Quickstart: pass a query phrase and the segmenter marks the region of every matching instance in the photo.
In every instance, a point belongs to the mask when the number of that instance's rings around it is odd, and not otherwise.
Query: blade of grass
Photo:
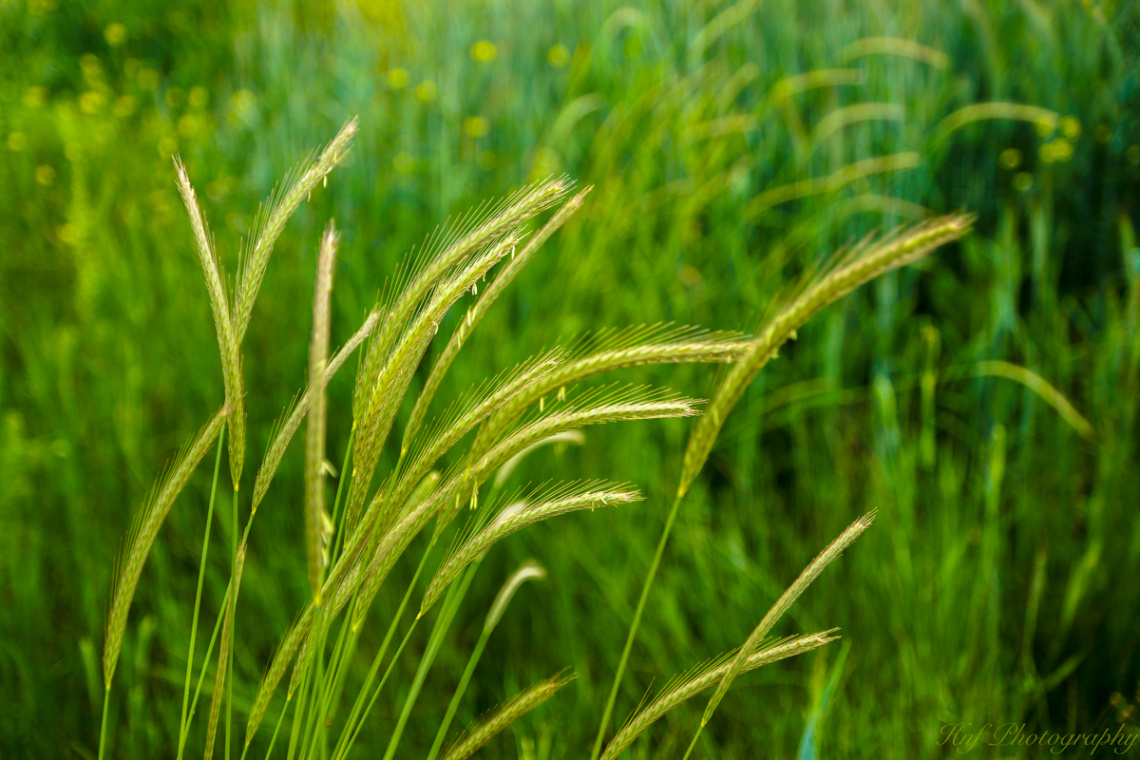
[[[429,753],[427,760],[435,760],[445,740],[447,732],[491,634],[498,623],[518,588],[529,579],[540,580],[546,577],[546,570],[535,561],[527,561],[511,576],[498,593],[485,620],[482,630],[463,672],[459,683],[448,706]],[[468,571],[473,575],[477,564]]]
[[[206,523],[199,563],[199,570],[192,623],[185,680],[180,726],[178,760],[181,760],[185,739],[188,732],[188,722],[187,713],[195,651],[196,636],[210,535],[214,510],[217,482],[220,469],[221,453],[224,445],[225,431],[224,425],[219,435],[218,446]]]

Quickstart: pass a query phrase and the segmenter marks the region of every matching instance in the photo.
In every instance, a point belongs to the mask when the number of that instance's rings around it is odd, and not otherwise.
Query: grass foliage
[[[1025,723],[1029,731],[1130,731],[1139,671],[1136,617],[1140,535],[1127,506],[1140,502],[1136,424],[1140,382],[1140,218],[1140,16],[1131,2],[921,3],[872,8],[836,2],[425,3],[94,5],[21,0],[0,11],[0,427],[0,755],[98,757],[118,757],[218,753],[459,757],[480,747],[485,757],[656,756],[941,756],[945,724]],[[813,555],[876,509],[875,522],[841,561],[790,608],[785,590]]]
[[[351,476],[347,451],[331,518],[326,510],[326,471],[337,471],[325,459],[330,308],[338,235],[331,221],[322,234],[317,264],[308,371],[303,523],[310,601],[275,651],[250,708],[242,755],[248,753],[284,673],[296,658],[277,729],[296,694],[287,757],[347,757],[417,622],[444,600],[384,757],[393,757],[429,669],[484,556],[509,535],[553,517],[643,500],[637,489],[601,481],[566,481],[515,494],[499,503],[478,497],[483,484],[553,436],[577,433],[577,425],[693,415],[697,402],[654,389],[642,394],[603,388],[567,397],[570,388],[597,375],[643,364],[731,363],[687,447],[677,496],[643,590],[593,751],[601,753],[606,729],[652,582],[682,497],[704,464],[727,416],[758,372],[811,316],[863,284],[961,237],[970,230],[971,217],[945,217],[855,248],[807,279],[802,292],[772,316],[755,339],[707,334],[700,330],[651,327],[618,331],[580,341],[574,350],[551,350],[473,388],[428,428],[406,427],[394,466],[374,492],[370,486],[381,453],[418,367],[449,310],[504,260],[513,259],[530,219],[568,196],[568,182],[558,178],[529,186],[485,212],[462,217],[400,267],[400,280],[372,307],[364,325],[377,323],[360,357],[353,408]],[[105,756],[113,684],[130,608],[146,558],[174,501],[224,426],[239,432],[228,443],[236,526],[246,429],[240,344],[276,238],[297,206],[346,156],[358,124],[352,119],[316,158],[293,171],[266,205],[243,260],[233,297],[224,289],[207,225],[184,167],[175,159],[179,188],[194,231],[222,357],[226,403],[179,457],[138,519],[115,575],[103,651],[104,698],[98,757]],[[349,713],[337,731],[345,677],[376,594],[413,541],[434,518],[436,527]],[[240,543],[233,550],[226,604],[218,613],[221,630],[203,756],[213,757],[223,710],[225,755],[230,753],[233,703],[232,674],[237,607],[255,509],[251,507]],[[806,588],[872,522],[870,514],[851,526],[800,575],[731,659],[700,722],[703,730],[737,674],[765,663],[750,660],[764,637]],[[446,758],[466,758],[569,681],[558,674],[521,692],[474,726],[447,751]],[[410,597],[438,542],[468,502],[472,513],[451,537],[404,638],[378,683],[373,683]],[[178,758],[187,746],[202,682],[189,699],[197,651],[192,633],[178,739]],[[633,716],[604,756],[613,757],[681,699],[666,694],[650,717]],[[292,427],[282,424],[255,482],[269,484],[280,461],[272,448],[287,448]],[[433,469],[470,434],[471,449],[449,467]],[[462,341],[484,310],[470,309],[455,331]],[[704,671],[699,669],[680,679],[673,691],[689,694]],[[790,652],[800,654],[833,639],[814,633]],[[427,408],[436,385],[429,382],[414,407]],[[195,597],[192,632],[198,628],[202,583]],[[494,281],[513,279],[518,268],[506,264]],[[199,566],[201,579],[210,545],[207,529]],[[503,590],[488,616],[503,615]],[[451,714],[444,720],[433,746],[444,740]],[[205,675],[213,647],[212,640],[200,670]],[[483,293],[494,300],[502,287]],[[556,224],[570,215],[554,214]]]

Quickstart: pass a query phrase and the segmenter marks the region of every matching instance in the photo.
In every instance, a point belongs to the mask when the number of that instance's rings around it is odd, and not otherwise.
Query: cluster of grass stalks
[[[889,274],[811,320],[743,393],[679,510],[615,699],[615,723],[670,673],[741,642],[802,563],[870,505],[881,511],[873,531],[788,614],[802,632],[843,624],[844,643],[740,679],[698,741],[705,753],[747,757],[759,739],[783,754],[938,758],[941,722],[1009,720],[1052,729],[1099,726],[1109,694],[1135,690],[1140,629],[1125,611],[1140,605],[1140,532],[1126,505],[1139,502],[1140,256],[1135,237],[1140,181],[1136,3],[923,2],[853,9],[833,0],[657,3],[347,2],[319,9],[259,1],[218,15],[137,0],[99,6],[16,0],[0,16],[0,240],[0,684],[0,754],[11,758],[93,754],[104,689],[99,654],[114,550],[160,467],[224,403],[225,367],[169,155],[181,153],[232,277],[237,240],[284,169],[353,112],[366,124],[328,191],[315,190],[279,241],[242,348],[248,449],[278,460],[244,468],[240,516],[265,501],[247,544],[226,691],[243,717],[280,635],[312,595],[301,520],[305,451],[274,446],[271,424],[306,375],[318,242],[329,217],[341,224],[331,316],[326,457],[340,463],[351,429],[352,377],[335,371],[379,325],[374,290],[437,219],[535,178],[566,172],[595,191],[474,330],[461,359],[444,375],[440,343],[458,327],[461,307],[448,312],[430,352],[433,393],[446,400],[529,354],[589,328],[659,319],[762,330],[772,291],[822,253],[877,229],[962,207],[978,211],[977,232],[911,271]],[[515,723],[518,756],[538,760],[591,745],[678,480],[687,418],[551,436],[487,483],[619,475],[647,495],[643,505],[565,518],[509,537],[483,561],[403,728],[404,746],[430,746],[496,588],[528,556],[541,556],[552,593],[529,593],[502,618],[452,715],[458,725],[568,664],[577,677],[556,701]],[[226,487],[212,495],[208,467],[199,468],[166,518],[137,587],[110,701],[108,740],[120,756],[175,755],[189,640],[209,641],[209,624],[193,630],[188,599],[220,611],[243,532]],[[382,747],[398,717],[387,709],[414,681],[421,637],[412,636],[357,744]],[[690,699],[629,753],[681,755],[707,705]],[[368,619],[393,616],[433,530],[425,530],[394,563],[374,595]],[[710,399],[701,366],[625,369],[635,383],[659,383]],[[345,680],[356,690],[385,627],[365,624]],[[408,397],[392,433],[428,426],[437,411]],[[305,397],[279,427],[298,432],[308,419]],[[399,455],[394,441],[381,451],[374,489]],[[199,651],[189,689],[214,687]],[[284,687],[265,713],[276,719]]]
[[[246,434],[242,345],[275,243],[294,211],[347,155],[358,124],[352,119],[321,152],[296,167],[262,209],[231,287],[185,167],[175,160],[179,191],[188,213],[214,317],[225,395],[224,405],[181,452],[136,518],[115,573],[103,650],[104,701],[99,756],[106,756],[111,695],[135,590],[160,528],[193,471],[217,440],[218,450],[193,609],[178,740],[178,758],[186,752],[206,674],[213,673],[203,757],[212,758],[220,731],[227,758],[234,743],[233,653],[238,603],[253,520],[265,500],[289,503],[268,490],[287,446],[305,419],[303,530],[310,599],[283,637],[247,710],[242,752],[245,758],[291,665],[292,671],[265,756],[271,756],[290,709],[287,757],[347,757],[419,622],[438,611],[383,757],[391,758],[449,627],[483,558],[503,538],[530,525],[571,512],[626,505],[644,499],[632,485],[593,480],[548,483],[506,494],[502,477],[538,446],[572,437],[589,424],[699,415],[703,402],[657,388],[622,385],[581,386],[599,375],[638,365],[700,363],[729,365],[689,438],[674,502],[645,582],[599,728],[593,757],[615,758],[665,713],[703,690],[714,688],[689,753],[738,674],[833,642],[835,630],[765,641],[765,637],[806,588],[872,523],[873,512],[856,521],[803,571],[739,648],[677,677],[651,703],[634,713],[608,745],[604,741],[628,655],[683,496],[704,464],[727,416],[758,372],[811,316],[863,284],[966,234],[973,218],[952,215],[855,246],[812,273],[773,310],[756,337],[663,325],[599,332],[534,357],[478,385],[425,425],[439,381],[492,303],[591,191],[576,193],[567,178],[540,181],[495,204],[486,204],[434,234],[402,264],[353,336],[330,358],[330,309],[339,234],[330,221],[319,244],[306,389],[282,415],[258,472],[240,540],[232,532],[229,585],[201,664],[196,640],[224,434],[226,430],[234,528],[239,524]],[[488,612],[482,633],[440,726],[428,757],[466,758],[525,713],[550,699],[572,679],[562,672],[523,690],[444,748],[452,718],[489,637],[521,582],[546,575],[541,566],[525,564],[508,580]],[[354,699],[347,676],[376,594],[395,564],[434,520],[430,537]],[[327,384],[355,350],[360,349],[351,434],[331,510],[327,509],[327,474],[338,472],[326,459]],[[376,472],[417,372],[445,317],[468,293],[474,299],[435,363],[402,430],[394,466],[379,479]],[[556,211],[533,235],[528,227],[539,214],[555,207]],[[417,614],[404,625],[404,612],[415,595],[422,594]],[[404,635],[389,658],[388,651],[401,627]],[[428,571],[426,590],[417,582]]]

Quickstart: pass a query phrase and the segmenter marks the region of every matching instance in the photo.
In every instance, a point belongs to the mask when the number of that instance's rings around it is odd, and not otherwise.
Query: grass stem
[[[391,735],[384,760],[392,760],[412,709],[447,632],[478,568],[478,563],[474,563],[467,570],[459,585],[453,585],[449,593],[449,598],[445,603],[431,633],[428,647],[420,661],[410,692],[406,698],[396,726]]]
[[[630,627],[610,693],[608,697],[591,755],[591,760],[599,760],[606,731],[610,721],[621,682],[649,595],[682,500],[682,494],[677,494],[669,513],[653,559],[645,580],[638,604]]]
[[[395,664],[415,629],[419,619],[415,618],[412,622],[404,638],[391,659],[383,676],[374,691],[370,700],[360,713],[360,718],[352,728],[352,720],[346,725],[339,744],[343,744],[334,753],[334,760],[344,760],[359,734],[364,722],[363,718],[370,712],[383,688]],[[362,689],[360,697],[363,698],[367,693],[366,689]],[[378,657],[374,665],[378,665],[380,661]]]
[[[226,665],[229,676],[226,686],[225,721],[225,760],[230,760],[232,713],[234,671],[233,664],[234,655],[232,645],[228,653],[228,661]],[[239,490],[235,481],[234,494],[232,507],[231,566],[231,576],[236,584],[240,583],[238,564],[238,543],[237,530],[239,515],[238,506]],[[230,629],[231,641],[236,629],[236,611],[237,589],[235,584],[235,592],[229,596],[230,614],[231,618]]]
[[[107,727],[108,711],[110,690],[109,687],[104,690],[104,695],[99,744],[98,759],[103,760],[104,756]]]
[[[334,760],[343,757],[351,746],[359,729],[352,730],[354,725],[359,719],[362,723],[363,701],[374,680],[395,632],[397,626],[405,611],[418,579],[424,568],[431,550],[431,545],[424,552],[418,567],[390,624],[383,641],[374,659],[357,699],[354,704],[333,754]],[[360,634],[360,628],[356,628],[351,631],[351,643],[344,658],[350,655]],[[333,697],[335,701],[343,682],[345,668],[342,666]],[[406,642],[406,638],[389,664],[388,671]],[[386,672],[380,686],[386,680],[388,673]],[[410,636],[414,623],[407,635]]]
[[[284,717],[290,705],[290,700],[286,699],[285,705],[283,706],[281,711],[273,733],[271,739],[269,746],[266,753],[266,760],[270,758],[281,727],[283,723]],[[245,748],[248,749],[249,745],[248,743]],[[243,751],[243,759],[245,753]]]
[[[222,607],[217,615],[214,629],[206,651],[193,696],[189,704],[189,710],[187,720],[187,726],[191,723],[194,715],[212,653],[224,620],[224,610],[228,602],[228,598],[232,588],[232,584],[227,590],[222,602]],[[179,754],[183,752],[188,733],[188,731],[181,736],[180,741]]]
[[[224,447],[225,427],[223,426],[219,439],[207,516],[199,565],[199,571],[190,639],[180,726],[178,760],[181,760],[188,728],[188,719],[187,714],[193,665],[195,658],[196,633],[199,620],[200,608],[212,521],[214,510],[217,484],[220,470],[221,453]]]
[[[482,632],[470,656],[454,694],[449,704],[429,753],[427,760],[435,760],[440,750],[446,737],[447,731],[457,711],[461,699],[467,688],[489,638],[491,631],[485,628]]]

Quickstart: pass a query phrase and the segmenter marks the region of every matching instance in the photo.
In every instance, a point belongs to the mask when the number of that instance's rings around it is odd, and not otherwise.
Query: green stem
[[[224,759],[229,760],[230,756],[232,708],[233,694],[233,683],[235,675],[233,665],[234,652],[232,644],[229,648],[227,667],[229,677],[226,684],[225,748]],[[239,494],[237,484],[235,483],[232,511],[231,570],[231,579],[237,579],[237,562],[238,540],[237,534],[238,518],[238,502]],[[230,611],[231,643],[236,633],[236,600],[237,594],[235,588],[235,593],[229,596]],[[252,514],[246,528],[247,532],[252,520]]]
[[[350,435],[341,467],[331,522],[336,527],[342,502],[342,495],[346,481],[350,479],[348,468],[354,441],[355,428],[350,433]],[[330,535],[328,548],[329,556],[329,567],[334,567],[339,552],[340,544],[334,537]]]
[[[702,721],[699,725],[682,760],[688,760],[703,730],[705,723]]]
[[[328,696],[323,707],[325,718],[326,728],[331,727],[347,673],[347,666],[355,651],[359,637],[361,631],[352,629],[348,615],[344,619],[332,662],[332,680]],[[400,614],[391,623],[382,645],[382,650],[386,652],[387,647],[394,632],[395,626]],[[402,614],[402,606],[399,613]]]
[[[319,687],[314,689],[311,696],[312,705],[302,746],[302,757],[314,757],[318,746],[322,746],[322,755],[327,754],[323,739],[325,730],[327,712],[326,707],[330,698],[331,680],[326,676],[330,671],[335,679],[337,665],[335,657],[341,653],[340,643],[343,642],[343,635],[347,620],[342,621],[341,633],[338,637],[338,645],[334,651],[334,660],[329,663],[330,670],[326,671],[324,653],[327,631],[324,619],[331,612],[326,604],[319,611],[315,629],[311,635],[318,636],[316,643],[317,681]]]
[[[303,695],[303,699],[298,704],[298,712],[304,715],[303,730],[300,735],[300,740],[297,746],[297,758],[304,758],[308,756],[307,748],[310,742],[316,708],[316,701],[315,692],[320,688],[314,679],[311,695],[308,691]],[[318,629],[322,623],[320,607],[318,610],[309,636],[316,638]],[[306,677],[311,677],[314,673],[313,661],[310,661],[305,670]]]
[[[394,654],[385,672],[367,705],[362,711],[353,710],[360,713],[360,719],[350,733],[349,729],[353,722],[351,718],[345,729],[334,755],[334,760],[343,760],[356,739],[364,723],[363,717],[370,712],[383,688],[395,664],[415,629],[419,618],[415,618],[400,645]],[[362,688],[361,699],[368,693]],[[378,658],[374,665],[380,664]]]
[[[225,426],[223,426],[219,436],[213,479],[205,529],[200,557],[200,564],[192,623],[180,724],[179,747],[177,758],[181,760],[188,728],[188,720],[187,715],[193,664],[195,657],[196,631],[198,626],[211,527],[214,510],[217,483],[219,478],[221,454],[224,444]]]
[[[310,679],[311,670],[307,668],[302,674],[297,707],[292,720],[290,739],[287,755],[288,760],[293,760],[296,753],[301,726],[304,721],[304,709],[307,697]]]
[[[322,731],[332,723],[330,718],[334,697],[334,692],[342,674],[345,655],[345,643],[350,626],[346,615],[342,620],[333,652],[328,664],[327,675],[322,682],[321,697],[318,703],[323,721]]]
[[[363,701],[375,678],[397,626],[403,615],[419,577],[426,564],[431,549],[430,545],[422,556],[420,563],[390,624],[384,639],[374,659],[360,692],[354,704],[333,754],[334,758],[338,758],[347,753],[349,747],[360,727],[352,733],[352,737],[346,746],[345,741],[357,720],[362,720]],[[360,628],[351,631],[352,639],[345,658],[352,652],[360,634]],[[342,666],[334,696],[339,695],[339,689],[343,685],[344,667]],[[406,638],[389,664],[389,671],[407,640]],[[351,609],[349,615],[356,614]],[[414,629],[414,624],[406,636]],[[387,672],[383,678],[387,679]]]
[[[323,641],[319,634],[324,627],[324,618],[327,613],[327,606],[322,606],[318,610],[311,636],[316,637],[316,642],[312,645],[317,648],[314,656],[317,662],[315,679],[312,683],[312,688],[307,697],[309,702],[305,724],[305,728],[299,748],[299,757],[310,757],[315,740],[316,724],[320,722],[320,705],[321,701],[320,692],[323,685],[323,659],[322,655]],[[311,662],[306,671],[309,675],[314,675]]]
[[[468,568],[460,584],[449,589],[448,598],[433,628],[428,647],[421,659],[410,692],[406,698],[396,726],[391,737],[383,760],[392,760],[408,719],[445,636],[465,594],[474,576],[474,571],[477,567],[477,563]]]
[[[321,675],[320,697],[317,702],[319,721],[317,728],[317,737],[321,740],[322,756],[327,755],[327,747],[323,740],[327,726],[331,723],[332,704],[338,692],[336,688],[343,669],[344,644],[348,621],[347,617],[342,622],[332,657],[328,664],[332,679],[325,678],[324,661],[324,652],[325,638],[323,633],[319,645],[320,658],[318,662],[318,668]],[[346,482],[351,476],[347,473],[352,449],[355,429],[350,434],[342,462],[331,522],[336,529]],[[329,567],[336,565],[338,542],[330,535],[328,550]],[[324,631],[323,624],[319,630]]]
[[[590,759],[597,760],[601,753],[603,741],[611,718],[619,688],[654,579],[657,572],[683,496],[679,493],[673,503],[651,565],[645,581],[614,680],[604,711]]]
[[[109,699],[110,689],[106,688],[104,694],[98,756],[98,760],[103,760],[104,756],[108,716]]]
[[[290,700],[286,699],[285,705],[283,706],[274,730],[269,747],[266,754],[266,760],[269,760],[271,755],[286,713],[290,704]],[[246,747],[247,751],[249,746],[247,743]],[[243,759],[245,754],[243,751]]]
[[[461,699],[467,688],[474,671],[479,661],[491,633],[489,629],[484,629],[473,650],[443,719],[428,756],[427,760],[435,760],[442,747],[448,729],[457,711]]]
[[[187,725],[192,721],[200,695],[208,665],[222,624],[224,608],[228,602],[230,588],[228,587],[220,610],[216,620],[215,625],[199,675],[194,694],[189,706],[189,711],[187,721]],[[179,753],[182,753],[188,734],[188,730],[180,739]]]

